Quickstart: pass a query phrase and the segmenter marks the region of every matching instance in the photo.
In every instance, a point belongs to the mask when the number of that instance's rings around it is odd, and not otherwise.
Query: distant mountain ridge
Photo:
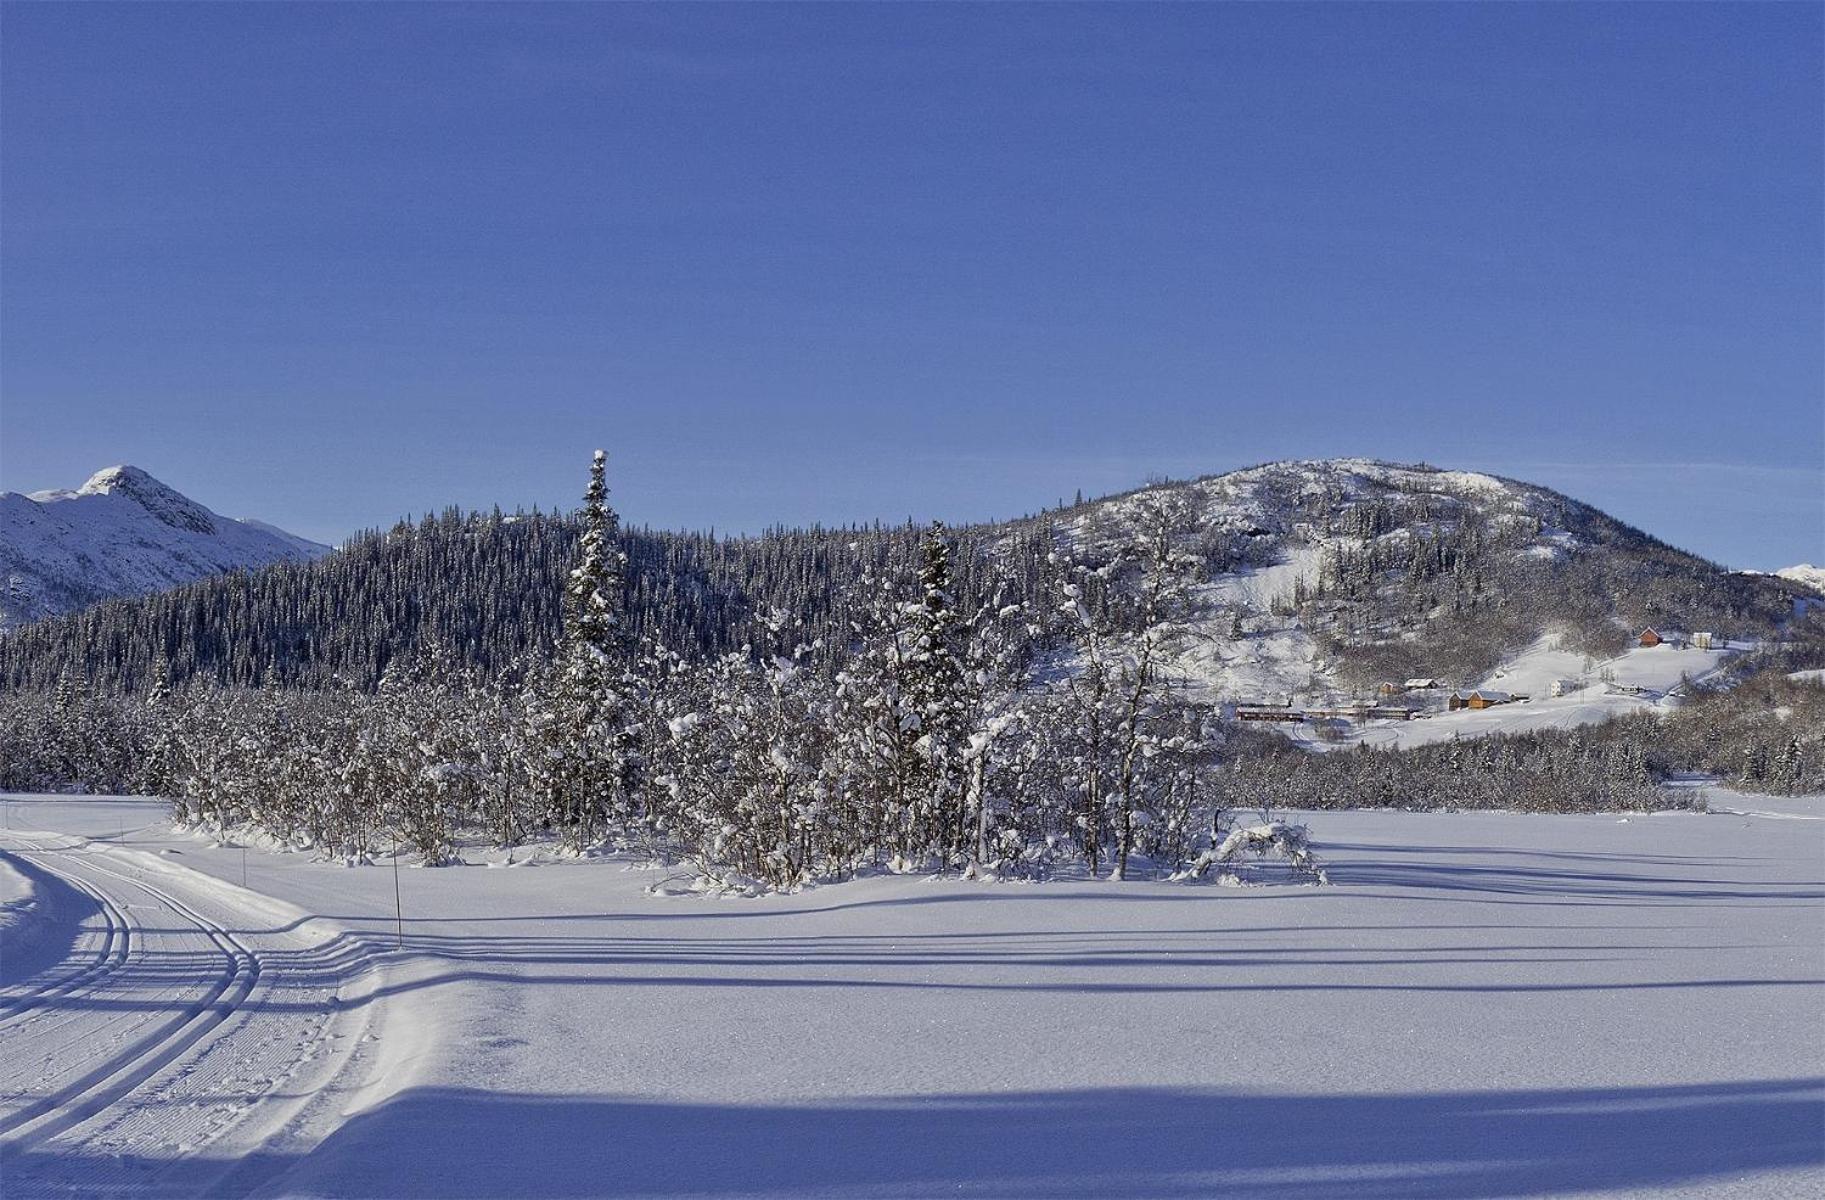
[[[1811,564],[1800,564],[1775,571],[1776,576],[1788,580],[1819,594],[1825,595],[1825,567],[1816,566]]]
[[[0,629],[75,610],[104,599],[148,594],[226,571],[313,560],[332,549],[261,522],[223,517],[133,465],[118,465],[96,472],[79,489],[0,493]]]
[[[1361,694],[1383,681],[1428,676],[1469,684],[1543,637],[1577,653],[1607,658],[1645,626],[1759,639],[1784,629],[1803,608],[1796,579],[1736,575],[1550,488],[1490,474],[1361,458],[1274,462],[1184,482],[1166,483],[1064,509],[1048,516],[1076,558],[1105,559],[1145,538],[1150,504],[1169,496],[1186,516],[1179,538],[1208,562],[1211,570],[1169,670],[1210,695],[1243,698]]]
[[[1058,611],[1067,565],[1106,570],[1112,588],[1130,587],[1156,511],[1172,511],[1171,540],[1202,564],[1192,602],[1164,668],[1208,697],[1243,700],[1364,694],[1383,681],[1425,677],[1472,685],[1545,638],[1572,658],[1608,659],[1648,626],[1752,641],[1786,634],[1812,605],[1801,583],[1773,576],[1732,573],[1550,489],[1490,475],[1353,458],[1272,463],[1188,481],[1166,482],[1013,520],[951,529],[957,595],[965,607],[1017,599],[1042,624]],[[436,645],[487,674],[544,657],[559,632],[562,584],[574,554],[577,525],[566,515],[450,512],[352,538],[333,558],[196,583],[37,624],[0,640],[0,687],[49,687],[66,671],[83,671],[100,686],[140,686],[163,661],[177,681],[195,676],[254,686],[270,676],[297,686],[374,686],[388,665]],[[752,539],[626,529],[628,629],[692,656],[770,645],[767,616],[777,612],[802,622],[792,635],[834,649],[844,644],[879,582],[916,565],[920,530],[910,526],[775,531]]]

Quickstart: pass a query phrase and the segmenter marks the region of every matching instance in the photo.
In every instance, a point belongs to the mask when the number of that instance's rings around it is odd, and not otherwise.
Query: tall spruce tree
[[[603,840],[613,823],[628,818],[635,788],[637,731],[633,727],[631,644],[623,622],[626,557],[619,544],[619,521],[606,499],[606,453],[598,449],[594,455],[580,519],[583,525],[575,563],[565,587],[563,637],[559,649],[555,685],[544,721],[550,758],[546,779],[552,819],[568,846],[580,851]]]
[[[950,559],[951,549],[942,524],[934,521],[922,542],[918,600],[909,607],[909,651],[905,659],[905,693],[918,721],[917,751],[921,762],[920,779],[936,826],[929,833],[945,854],[954,856],[965,846],[965,754],[967,747],[962,642],[966,627],[957,607]]]

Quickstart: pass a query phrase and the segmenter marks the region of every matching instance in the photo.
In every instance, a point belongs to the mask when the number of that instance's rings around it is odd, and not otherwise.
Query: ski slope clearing
[[[1528,698],[1482,710],[1431,711],[1411,721],[1371,721],[1353,725],[1336,742],[1317,742],[1301,727],[1286,727],[1288,734],[1317,748],[1352,747],[1359,742],[1382,748],[1415,746],[1451,740],[1553,728],[1568,729],[1642,711],[1664,711],[1665,705],[1678,703],[1678,690],[1683,682],[1700,680],[1722,667],[1734,650],[1704,650],[1667,644],[1651,647],[1633,647],[1612,658],[1594,662],[1560,647],[1556,639],[1547,635],[1503,664],[1477,686]],[[1551,695],[1558,680],[1570,685],[1563,696]]]
[[[1306,817],[1334,887],[1197,887],[1158,882],[981,883],[886,876],[757,899],[703,897],[661,867],[472,853],[473,865],[399,871],[404,948],[394,953],[394,872],[258,851],[243,852],[169,830],[154,803],[21,798],[8,803],[1,844],[22,872],[42,871],[97,894],[64,962],[6,985],[0,1084],[8,1117],[116,1062],[122,1066],[77,1098],[94,1112],[42,1137],[26,1126],[3,1146],[6,1194],[374,1196],[824,1196],[1245,1194],[1393,1197],[1577,1194],[1803,1196],[1825,1191],[1825,827],[1825,798],[1777,801],[1718,793],[1719,814],[1588,816],[1323,812]],[[128,1087],[126,1048],[150,1041],[155,1058],[196,1025],[160,1030],[188,1010],[220,1019]]]

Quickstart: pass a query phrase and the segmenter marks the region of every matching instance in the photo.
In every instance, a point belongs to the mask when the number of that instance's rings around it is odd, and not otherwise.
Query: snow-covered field
[[[1820,1195],[1825,1185],[1825,802],[1714,794],[1725,813],[1560,817],[1495,814],[1320,813],[1309,817],[1334,887],[1210,888],[1157,883],[984,884],[890,876],[754,900],[651,893],[667,873],[606,860],[401,870],[403,946],[395,942],[393,871],[224,847],[168,830],[153,802],[22,798],[0,805],[0,912],[0,1179],[5,1195],[925,1195],[1212,1194],[1384,1197],[1572,1194]]]
[[[1360,742],[1379,747],[1405,747],[1488,735],[1593,724],[1635,712],[1664,710],[1668,697],[1685,679],[1698,680],[1722,667],[1733,651],[1671,646],[1631,647],[1618,656],[1595,663],[1560,647],[1552,637],[1543,637],[1490,674],[1479,686],[1529,699],[1481,710],[1433,711],[1414,721],[1377,720],[1352,725],[1339,740],[1327,745],[1350,747]],[[1552,695],[1554,681],[1583,684],[1557,697]],[[1310,742],[1310,731],[1294,725],[1285,729],[1290,736]],[[1441,703],[1446,691],[1433,695],[1433,703]]]

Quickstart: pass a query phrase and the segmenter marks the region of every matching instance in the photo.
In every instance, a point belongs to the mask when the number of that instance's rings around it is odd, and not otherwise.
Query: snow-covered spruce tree
[[[148,727],[148,747],[135,780],[135,791],[143,795],[169,798],[177,789],[179,763],[176,736],[177,706],[173,700],[168,662],[160,658],[155,666],[153,678],[144,705]]]
[[[914,744],[916,781],[930,819],[919,839],[952,861],[959,857],[966,841],[967,704],[963,643],[966,631],[954,597],[949,546],[941,523],[934,522],[922,543],[918,598],[906,607],[905,651],[901,658],[902,688],[917,734]]]
[[[1005,594],[981,606],[967,624],[963,644],[960,722],[965,736],[962,811],[967,854],[965,873],[971,877],[1000,864],[997,819],[1008,795],[1020,784],[1005,768],[1010,757],[1005,745],[1018,723],[1018,705],[1027,683],[1032,640],[1040,630],[1028,621],[1026,607]]]
[[[851,650],[835,672],[831,702],[832,760],[827,771],[835,797],[861,826],[862,838],[901,869],[925,866],[924,858],[935,850],[929,835],[936,826],[934,789],[930,786],[929,760],[921,747],[923,721],[911,687],[917,632],[906,611],[917,606],[901,599],[906,589],[897,573],[862,575],[850,620]]]
[[[80,791],[92,791],[104,772],[98,751],[98,731],[94,717],[94,706],[85,683],[67,670],[58,680],[51,708],[51,761],[54,777],[60,781],[59,786],[73,786]]]
[[[595,452],[581,517],[583,527],[575,566],[567,579],[564,598],[564,631],[557,655],[554,684],[541,723],[545,739],[548,818],[568,848],[580,852],[597,844],[634,813],[638,780],[638,737],[632,691],[637,681],[631,669],[631,642],[622,620],[626,557],[619,544],[619,519],[606,502],[605,452]]]

